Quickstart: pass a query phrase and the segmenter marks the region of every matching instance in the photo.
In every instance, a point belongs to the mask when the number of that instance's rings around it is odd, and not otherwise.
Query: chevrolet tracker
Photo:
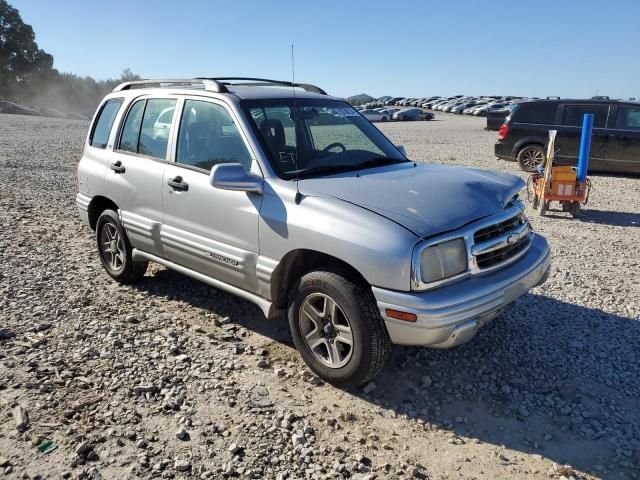
[[[99,256],[105,271],[119,283],[132,283],[144,276],[148,263],[153,261],[257,304],[268,318],[287,312],[293,340],[305,363],[323,379],[338,386],[353,387],[371,380],[383,366],[393,344],[449,348],[470,340],[479,329],[548,276],[551,254],[545,239],[531,230],[518,195],[524,184],[518,177],[482,170],[414,162],[347,103],[312,85],[251,78],[201,78],[182,80],[149,80],[121,84],[102,101],[92,122],[78,169],[79,190],[76,200],[82,220],[94,230]]]

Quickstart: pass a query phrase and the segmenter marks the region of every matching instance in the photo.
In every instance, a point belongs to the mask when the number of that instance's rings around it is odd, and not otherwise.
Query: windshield
[[[267,100],[243,100],[242,106],[270,158],[272,164],[280,177],[287,179],[322,175],[407,161],[394,145],[374,126],[346,102],[320,99],[296,99],[295,113],[293,107],[293,99],[269,99]]]

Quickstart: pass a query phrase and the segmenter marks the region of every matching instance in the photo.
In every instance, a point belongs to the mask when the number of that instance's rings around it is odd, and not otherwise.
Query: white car
[[[370,121],[373,122],[381,121],[384,122],[389,120],[389,115],[380,112],[376,110],[366,109],[359,112]]]

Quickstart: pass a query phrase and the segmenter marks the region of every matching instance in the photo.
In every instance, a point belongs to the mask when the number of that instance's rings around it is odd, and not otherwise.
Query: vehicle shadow
[[[624,478],[618,473],[635,469],[640,453],[640,368],[640,321],[534,294],[527,294],[514,307],[482,330],[471,342],[450,350],[395,346],[390,360],[374,382],[376,388],[345,390],[347,394],[394,412],[399,416],[420,420],[427,429],[433,428],[450,431],[464,441],[470,439],[523,452],[542,455],[551,461],[608,478]],[[283,319],[267,320],[253,304],[167,269],[159,268],[135,287],[155,296],[181,301],[222,317],[229,317],[232,323],[269,338],[288,351],[293,348],[287,322]],[[595,471],[595,465],[604,465],[605,471]]]
[[[625,227],[640,227],[640,213],[630,212],[622,212],[598,210],[594,210],[584,207],[580,212],[577,218],[573,218],[570,213],[561,211],[561,209],[555,208],[548,209],[545,215],[547,218],[571,220],[581,221],[579,222]]]
[[[411,347],[395,347],[391,360],[375,380],[376,388],[366,395],[362,389],[352,394],[405,417],[422,420],[428,427],[444,428],[463,438],[469,438],[523,452],[541,455],[559,464],[569,464],[577,469],[608,478],[625,478],[619,472],[637,471],[640,451],[640,409],[637,402],[640,395],[640,321],[538,295],[528,294],[517,302],[514,308],[497,319],[469,343],[450,350],[441,350]],[[596,465],[603,466],[607,471],[597,470]]]
[[[222,318],[228,317],[230,322],[243,327],[278,342],[288,345],[293,346],[286,319],[278,318],[267,320],[260,309],[250,302],[169,269],[159,266],[146,275],[143,280],[135,284],[136,289],[157,297],[186,303],[191,306]]]
[[[586,209],[581,210],[577,220],[582,222],[604,224],[613,226],[632,227],[640,227],[640,213],[632,212],[621,212]]]

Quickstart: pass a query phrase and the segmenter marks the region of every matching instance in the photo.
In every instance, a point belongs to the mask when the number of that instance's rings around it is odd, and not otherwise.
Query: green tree
[[[82,77],[69,73],[61,73],[53,67],[53,56],[38,47],[32,27],[24,23],[18,10],[10,6],[6,0],[0,0],[0,98],[28,104],[38,107],[46,114],[60,114],[48,109],[69,113],[79,113],[90,116],[95,110],[100,100],[120,82],[140,80],[140,76],[134,73],[128,68],[124,69],[119,78],[97,81],[91,77]]]
[[[0,97],[7,97],[13,94],[21,83],[29,82],[32,76],[45,74],[51,70],[53,65],[53,56],[38,47],[32,27],[24,23],[17,9],[10,6],[6,0],[0,0]]]

